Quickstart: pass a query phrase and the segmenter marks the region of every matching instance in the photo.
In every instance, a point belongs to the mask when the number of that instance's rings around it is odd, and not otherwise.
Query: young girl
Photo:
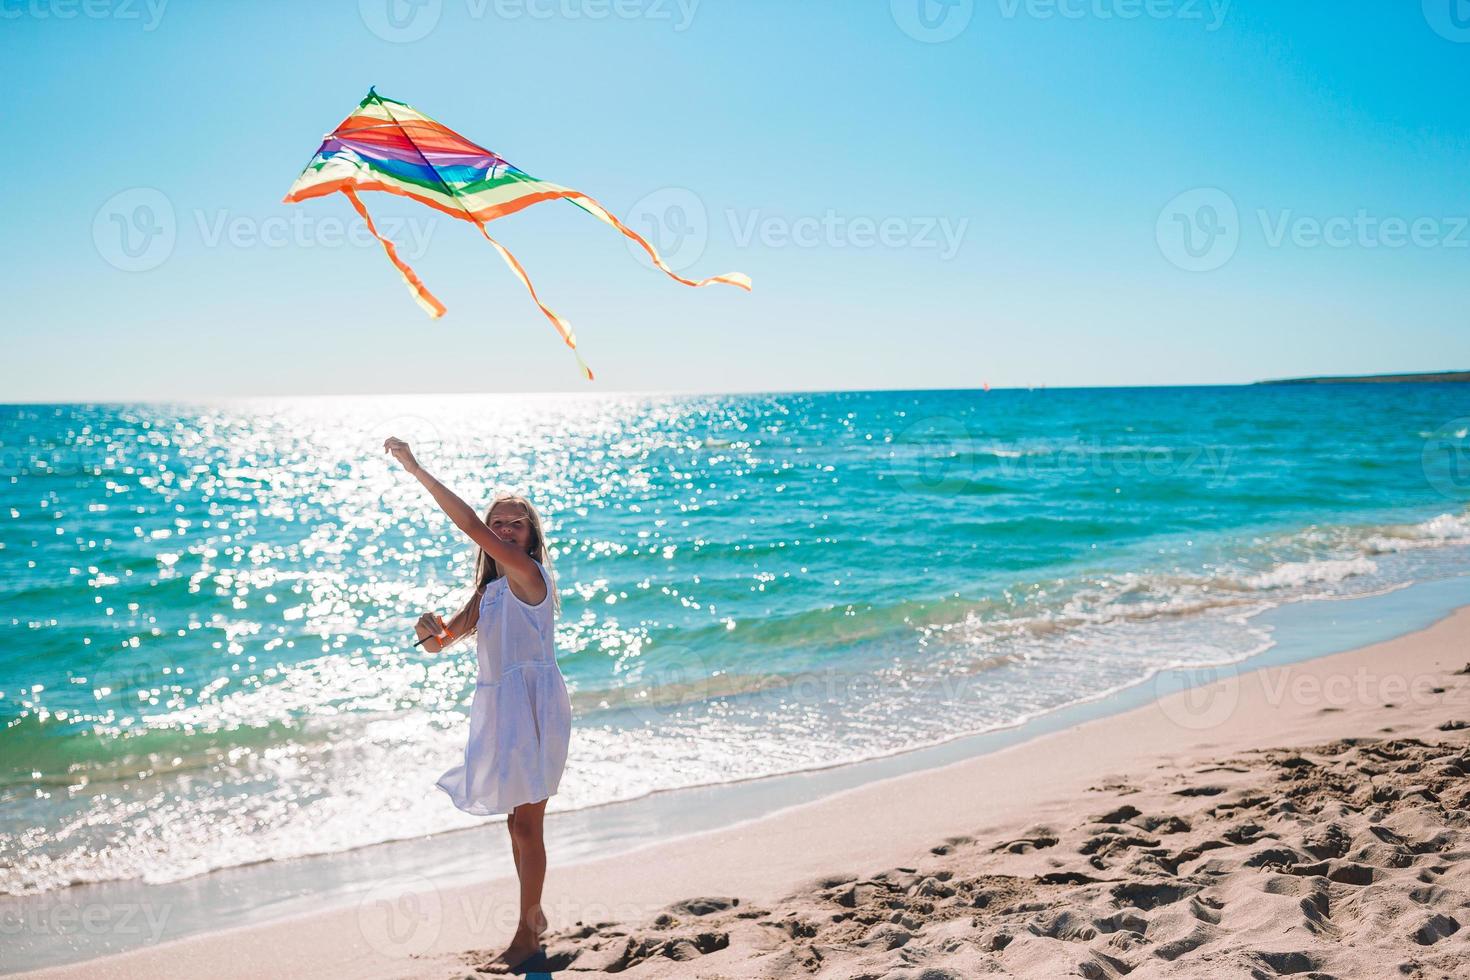
[[[520,918],[513,940],[493,964],[500,969],[513,968],[538,951],[547,923],[540,906],[546,866],[542,828],[546,800],[557,791],[568,752],[571,724],[570,698],[554,654],[554,619],[559,603],[539,514],[523,496],[499,495],[482,521],[473,509],[419,465],[406,442],[389,437],[384,448],[427,488],[443,511],[478,545],[474,598],[448,622],[428,612],[415,625],[426,651],[435,652],[472,631],[477,632],[478,677],[471,708],[469,738],[463,761],[437,782],[459,809],[478,815],[505,813],[520,889]]]

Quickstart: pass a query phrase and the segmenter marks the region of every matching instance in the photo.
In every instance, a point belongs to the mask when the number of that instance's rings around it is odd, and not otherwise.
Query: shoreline
[[[1410,660],[1426,672],[1422,652],[1470,632],[1470,609],[1462,606],[1403,636],[1380,617],[1348,616],[1344,627],[1327,610],[1394,598],[1390,596],[1288,605],[1272,611],[1330,643],[1339,634],[1360,637],[1387,630],[1393,636],[1339,653],[1293,660],[1285,644],[1222,672],[1214,688],[1233,691],[1230,713],[1220,724],[1190,705],[1203,695],[1146,683],[1122,693],[1141,703],[1117,705],[1119,694],[1056,714],[1048,732],[1029,727],[965,737],[873,763],[902,759],[908,764],[890,775],[864,778],[852,785],[748,814],[725,808],[718,827],[690,830],[601,857],[555,861],[547,876],[546,905],[553,932],[579,921],[645,919],[686,894],[739,894],[748,902],[773,902],[799,881],[843,865],[864,865],[892,855],[899,864],[924,850],[920,842],[973,834],[980,815],[1002,823],[1059,794],[1074,806],[1087,787],[1078,785],[1078,761],[1099,745],[1093,762],[1126,763],[1115,751],[1122,744],[1145,751],[1137,729],[1165,725],[1172,756],[1213,743],[1244,714],[1256,715],[1250,739],[1235,731],[1230,748],[1317,736],[1318,729],[1366,736],[1357,717],[1372,707],[1352,700],[1342,710],[1315,717],[1305,728],[1282,725],[1291,703],[1277,703],[1262,725],[1263,679],[1284,673],[1317,680],[1320,701],[1323,677],[1343,678],[1348,665],[1368,677],[1402,677]],[[463,880],[428,867],[430,874],[397,868],[355,890],[355,903],[226,930],[203,932],[118,954],[44,969],[26,976],[180,976],[217,971],[216,955],[239,947],[240,976],[329,970],[363,976],[399,976],[418,967],[405,950],[445,965],[457,950],[483,948],[503,931],[495,925],[507,912],[514,923],[514,877],[482,874]],[[400,943],[390,921],[372,926],[373,909],[406,907],[427,909],[428,919]],[[311,960],[314,942],[292,937],[302,931],[329,936],[346,958],[330,967]],[[914,755],[962,745],[960,759],[914,769]],[[1459,595],[1467,585],[1463,579],[1448,579],[1403,589]],[[548,851],[566,854],[569,834],[547,816]],[[994,771],[1004,771],[1009,798],[1001,803],[976,790],[993,781]],[[894,790],[906,791],[925,805],[905,808],[888,798]],[[1383,659],[1403,647],[1405,664],[1385,673]],[[888,815],[875,832],[855,809]],[[489,829],[489,850],[506,850],[503,833]],[[653,861],[680,869],[663,875],[643,874]],[[801,773],[758,782],[799,779],[812,791],[813,774]],[[580,812],[616,819],[613,804]],[[976,755],[974,741],[1009,741]],[[895,807],[908,811],[903,831],[894,830]],[[872,762],[816,771],[848,774]],[[1468,650],[1458,663],[1433,666],[1447,675],[1470,657]],[[1455,709],[1470,718],[1465,688]],[[268,966],[249,950],[273,949]],[[299,906],[321,905],[305,890]],[[380,856],[390,843],[358,852]],[[1417,712],[1447,705],[1410,705]],[[1202,729],[1190,727],[1202,717],[1209,724]],[[483,827],[456,835],[487,834]]]

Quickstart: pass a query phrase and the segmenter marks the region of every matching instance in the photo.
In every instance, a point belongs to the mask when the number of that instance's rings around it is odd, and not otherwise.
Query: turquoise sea
[[[1239,662],[1272,646],[1259,614],[1286,603],[1376,594],[1470,570],[1470,387],[1454,385],[1295,386],[824,393],[716,396],[433,396],[260,399],[201,404],[0,405],[0,891],[24,895],[97,880],[173,881],[223,867],[336,851],[474,825],[432,786],[462,749],[475,660],[464,642],[437,656],[413,649],[411,623],[427,609],[449,614],[469,597],[470,544],[380,448],[389,434],[408,440],[425,467],[482,511],[497,488],[525,491],[546,516],[563,603],[557,650],[576,714],[570,761],[552,813],[679,788],[867,760],[1022,721],[1147,680],[1164,667]]]

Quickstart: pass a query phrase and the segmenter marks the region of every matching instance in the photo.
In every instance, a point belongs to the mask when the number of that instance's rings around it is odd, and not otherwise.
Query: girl
[[[384,448],[425,486],[446,514],[478,545],[474,598],[446,624],[436,613],[426,613],[415,625],[426,651],[435,652],[472,631],[477,632],[478,675],[471,708],[469,739],[462,764],[445,773],[437,783],[461,810],[478,815],[505,813],[520,889],[520,919],[511,943],[492,964],[500,969],[512,969],[538,951],[547,922],[540,905],[546,865],[542,828],[546,800],[557,790],[568,752],[571,723],[570,698],[554,654],[554,617],[560,606],[539,514],[525,497],[499,495],[482,521],[473,509],[419,465],[406,442],[390,437]]]

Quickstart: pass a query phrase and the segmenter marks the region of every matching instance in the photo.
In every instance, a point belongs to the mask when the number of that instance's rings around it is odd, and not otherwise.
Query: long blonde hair
[[[548,588],[553,602],[553,610],[559,614],[561,607],[550,550],[546,542],[541,516],[532,503],[523,495],[512,493],[498,493],[482,518],[489,526],[494,510],[499,506],[513,504],[522,507],[529,520],[532,534],[527,553],[545,568],[549,582]],[[481,548],[477,548],[474,578],[475,595],[479,595],[489,583],[502,574],[493,558]]]

